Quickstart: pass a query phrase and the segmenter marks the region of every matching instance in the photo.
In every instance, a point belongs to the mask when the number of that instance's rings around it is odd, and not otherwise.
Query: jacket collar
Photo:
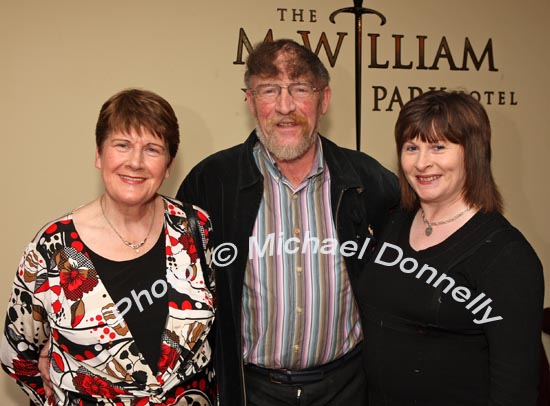
[[[258,139],[254,129],[244,143],[244,148],[240,149],[240,154],[238,158],[240,165],[236,166],[242,168],[242,171],[238,174],[240,189],[245,189],[252,186],[258,182],[263,181],[263,177],[257,167],[255,160],[254,161],[253,149]]]
[[[322,144],[324,157],[331,174],[331,182],[336,186],[344,189],[351,188],[362,188],[363,186],[359,175],[354,167],[350,162],[350,155],[344,153],[344,149],[333,142],[322,136],[320,136]]]

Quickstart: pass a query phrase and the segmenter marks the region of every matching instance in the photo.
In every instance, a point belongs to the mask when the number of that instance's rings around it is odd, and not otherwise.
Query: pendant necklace
[[[115,228],[106,215],[104,208],[103,197],[105,196],[103,195],[100,200],[100,204],[103,216],[108,224],[111,228],[124,244],[132,249],[137,253],[139,253],[141,248],[146,242],[152,230],[155,218],[156,204],[153,200],[153,213],[151,223],[148,232],[146,236],[142,241],[135,243],[130,242],[124,238],[122,236]]]
[[[467,207],[467,208],[451,218],[446,220],[435,222],[431,222],[426,219],[424,211],[422,208],[420,208],[421,212],[421,217],[426,226],[425,230],[425,234],[426,236],[430,236],[432,234],[433,230],[433,226],[437,226],[450,223],[451,222],[457,219],[470,210],[471,207]]]

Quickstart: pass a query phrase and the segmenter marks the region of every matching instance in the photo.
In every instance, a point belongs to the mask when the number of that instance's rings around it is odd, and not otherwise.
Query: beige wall
[[[354,148],[353,83],[353,16],[340,14],[332,25],[327,18],[334,9],[353,5],[351,0],[207,1],[172,0],[154,1],[58,1],[25,0],[0,2],[0,116],[3,132],[3,158],[0,163],[4,235],[2,241],[4,270],[0,275],[0,315],[4,312],[11,281],[24,246],[42,224],[98,196],[102,190],[94,165],[94,126],[101,103],[122,88],[137,86],[158,92],[172,103],[181,122],[183,140],[171,178],[162,189],[168,195],[174,194],[182,178],[193,165],[208,154],[242,141],[252,127],[241,90],[243,66],[232,63],[237,60],[239,29],[243,28],[252,43],[262,40],[270,27],[275,37],[290,37],[302,42],[299,31],[308,31],[314,48],[324,31],[334,52],[339,32],[346,32],[335,66],[331,68],[333,99],[321,131],[343,146]],[[409,86],[464,88],[474,90],[504,92],[506,103],[486,105],[494,130],[494,173],[506,200],[506,215],[530,240],[547,268],[550,263],[550,205],[548,171],[550,112],[547,99],[550,89],[549,69],[550,3],[546,0],[527,0],[522,3],[510,0],[443,2],[436,0],[370,0],[364,4],[383,13],[389,21],[381,28],[377,16],[364,17],[363,48],[363,149],[395,171],[392,130],[399,106],[388,112],[390,96],[379,104],[380,111],[373,111],[374,86],[386,87],[391,95],[396,87],[406,102]],[[426,36],[425,65],[431,66],[444,36],[457,66],[461,66],[466,36],[479,56],[490,38],[497,72],[489,72],[487,59],[477,71],[470,62],[470,71],[450,71],[447,58],[439,58],[439,70],[393,69],[395,35],[402,35],[402,63],[418,64],[418,36]],[[1,404],[8,406],[26,403],[16,386],[3,374],[0,378],[0,391],[6,394]],[[390,61],[388,69],[369,68],[371,44],[367,33],[378,33],[378,62]],[[293,19],[292,9],[303,9],[303,22],[298,11]],[[320,57],[328,63],[324,50]]]

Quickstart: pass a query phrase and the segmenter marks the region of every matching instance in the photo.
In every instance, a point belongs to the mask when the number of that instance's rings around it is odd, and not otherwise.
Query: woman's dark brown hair
[[[484,212],[502,212],[502,199],[493,177],[491,169],[491,131],[489,119],[483,106],[475,99],[466,93],[459,91],[453,91],[434,90],[425,93],[407,102],[401,110],[395,126],[395,137],[397,152],[399,160],[399,178],[401,189],[401,206],[408,210],[416,210],[419,206],[418,197],[407,181],[400,163],[403,146],[408,141],[418,138],[425,142],[434,143],[441,140],[446,140],[452,143],[461,145],[464,150],[465,182],[463,192],[463,196],[466,203]]]

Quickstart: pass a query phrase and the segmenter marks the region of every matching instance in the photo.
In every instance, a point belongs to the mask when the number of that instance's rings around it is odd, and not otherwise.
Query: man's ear
[[[320,113],[324,115],[327,112],[332,92],[330,86],[327,85],[322,91],[322,96]]]
[[[249,90],[247,90],[246,93],[246,101],[248,105],[250,111],[253,116],[256,117],[256,107],[253,98],[253,96]]]

